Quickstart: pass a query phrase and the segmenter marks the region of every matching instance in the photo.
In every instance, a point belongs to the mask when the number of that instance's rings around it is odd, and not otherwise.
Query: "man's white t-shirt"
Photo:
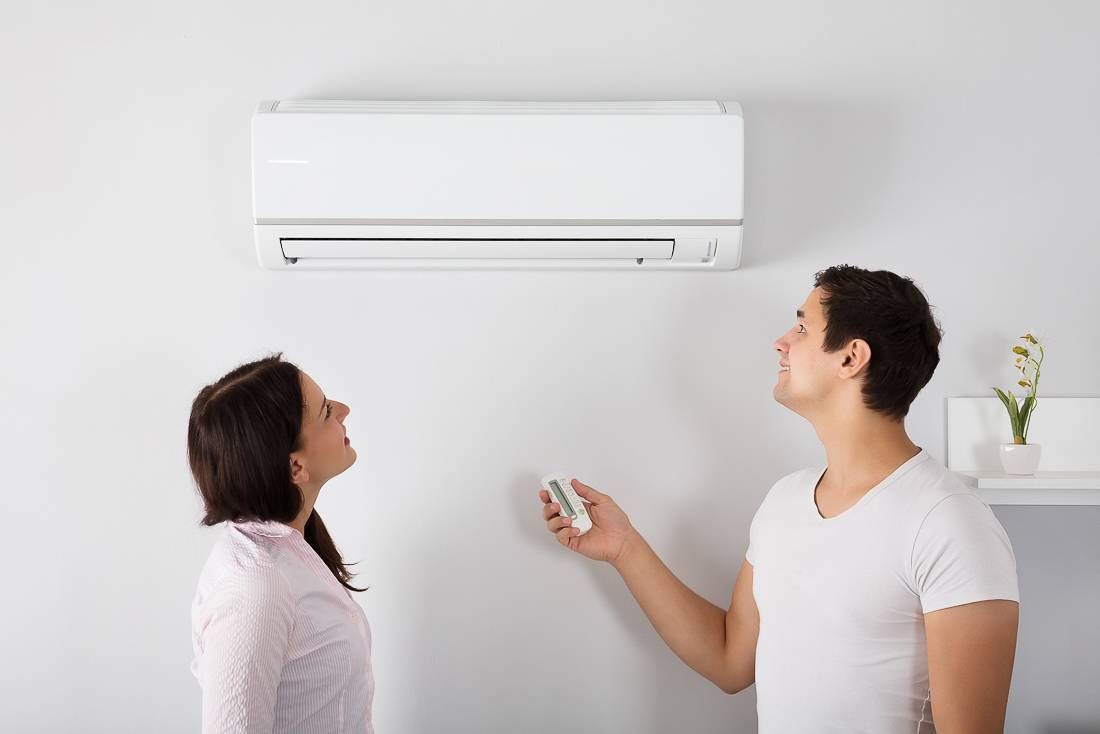
[[[761,734],[812,732],[909,734],[933,732],[923,613],[984,600],[1019,600],[1014,556],[1008,537],[987,504],[923,449],[863,496],[854,506],[834,518],[822,518],[815,503],[815,489],[826,468],[802,470],[784,477],[772,487],[752,521],[747,561],[754,567],[753,593],[761,617],[756,659],[757,709]]]

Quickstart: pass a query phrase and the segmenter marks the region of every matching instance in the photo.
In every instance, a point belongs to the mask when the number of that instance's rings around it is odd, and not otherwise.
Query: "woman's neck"
[[[304,537],[305,531],[305,526],[313,510],[320,488],[304,487],[299,485],[302,495],[302,506],[298,516],[291,522],[287,524],[295,529]]]

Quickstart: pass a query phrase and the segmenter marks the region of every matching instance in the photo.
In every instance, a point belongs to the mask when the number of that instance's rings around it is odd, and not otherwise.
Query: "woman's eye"
[[[328,402],[327,406],[326,419],[331,416],[332,408],[332,404]]]

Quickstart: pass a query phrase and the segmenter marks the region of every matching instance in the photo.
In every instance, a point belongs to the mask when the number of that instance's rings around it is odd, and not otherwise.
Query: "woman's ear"
[[[290,456],[290,475],[292,483],[299,485],[306,484],[309,480],[309,475],[300,455],[293,452]]]

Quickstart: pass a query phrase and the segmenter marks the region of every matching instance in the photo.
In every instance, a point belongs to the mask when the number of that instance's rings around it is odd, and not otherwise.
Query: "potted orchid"
[[[1017,385],[1028,391],[1019,404],[1011,389],[1007,394],[998,388],[993,388],[1007,410],[1012,428],[1013,443],[1000,444],[1001,463],[1007,474],[1033,475],[1038,466],[1041,452],[1041,445],[1027,443],[1027,436],[1032,416],[1037,405],[1037,391],[1041,366],[1045,355],[1042,343],[1029,331],[1019,338],[1024,342],[1024,346],[1016,346],[1011,350],[1016,357],[1014,367],[1021,373]]]

